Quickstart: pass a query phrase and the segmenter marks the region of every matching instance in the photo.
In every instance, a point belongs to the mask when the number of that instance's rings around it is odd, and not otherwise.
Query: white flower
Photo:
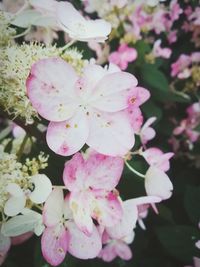
[[[33,203],[40,204],[44,202],[52,191],[52,186],[51,182],[47,176],[43,174],[38,174],[31,177],[30,178],[25,186],[21,188],[17,183],[9,183],[6,189],[10,196],[5,205],[4,209],[4,213],[9,216],[14,216],[20,213],[24,208],[25,207],[27,198],[29,198]]]

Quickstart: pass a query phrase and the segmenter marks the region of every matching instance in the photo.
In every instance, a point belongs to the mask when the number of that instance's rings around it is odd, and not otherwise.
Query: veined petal
[[[88,121],[86,115],[82,112],[80,111],[69,120],[60,122],[51,122],[48,127],[47,131],[47,135],[46,137],[48,146],[57,154],[64,156],[68,156],[73,154],[80,150],[84,144],[85,144],[88,137],[89,131]]]
[[[123,112],[119,112],[111,114],[101,112],[95,112],[89,116],[90,130],[89,136],[86,143],[98,152],[106,155],[113,156],[122,156],[126,154],[133,146],[135,142],[133,129],[132,129],[128,114]]]
[[[70,207],[73,213],[73,217],[76,224],[81,231],[85,234],[89,236],[91,236],[94,228],[93,221],[91,217],[92,212],[93,194],[88,191],[84,192],[72,192],[70,195],[70,200],[69,198],[70,203]]]
[[[69,246],[68,251],[74,256],[81,259],[89,259],[97,257],[102,247],[102,244],[100,235],[95,225],[93,228],[93,231],[91,235],[92,236],[88,236],[79,230],[74,222],[69,222],[68,221],[67,226],[69,233]]]
[[[9,216],[14,216],[18,214],[22,211],[25,206],[26,202],[26,198],[25,195],[24,195],[17,197],[13,197],[11,196],[7,201],[5,204],[4,209],[4,213]]]
[[[76,74],[74,69],[67,63],[63,60],[59,58],[50,58],[44,59],[38,61],[32,66],[31,71],[26,83],[27,91],[28,96],[33,106],[38,112],[41,116],[48,120],[53,121],[62,121],[71,118],[78,106],[76,99],[75,92],[75,84],[78,78],[77,74]]]
[[[34,189],[32,193],[29,196],[32,202],[39,204],[45,202],[45,201],[50,194],[52,190],[52,185],[50,180],[46,175],[42,174],[38,174],[31,177],[31,181],[34,185]]]
[[[59,223],[62,217],[63,213],[63,207],[64,203],[63,190],[59,188],[55,188],[51,193],[45,203],[43,211],[43,220],[46,226],[50,227],[54,226]]]
[[[66,162],[65,165],[63,175],[63,180],[65,185],[69,191],[79,191],[84,188],[84,184],[86,179],[86,173],[85,175],[84,164],[85,162],[81,153],[76,153],[72,158],[72,159]]]
[[[65,258],[68,247],[68,234],[64,227],[61,225],[57,225],[55,226],[46,228],[42,236],[41,242],[42,244],[42,253],[47,262],[53,266],[56,266],[60,264],[64,259]]]
[[[123,215],[123,211],[121,203],[116,195],[112,193],[110,193],[105,197],[96,199],[96,204],[93,210],[93,218],[95,218],[98,222],[101,225],[107,227],[111,227],[115,225],[119,222]]]
[[[86,183],[87,187],[91,187],[93,189],[104,189],[110,191],[114,189],[117,185],[122,174],[124,163],[123,159],[119,157],[111,157],[107,156],[97,153],[93,152],[89,157],[85,163],[85,170],[87,179]]]

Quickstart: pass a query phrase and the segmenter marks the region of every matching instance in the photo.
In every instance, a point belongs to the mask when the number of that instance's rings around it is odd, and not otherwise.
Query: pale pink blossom
[[[140,155],[144,157],[147,162],[150,166],[154,166],[161,170],[165,172],[169,170],[170,166],[169,159],[171,159],[173,157],[174,153],[170,152],[166,153],[163,153],[161,149],[154,147],[153,147],[146,149],[147,150],[141,152]]]
[[[119,66],[121,70],[125,70],[128,66],[128,63],[133,62],[137,57],[137,52],[135,48],[128,47],[128,45],[126,44],[121,44],[118,49],[117,51],[111,53],[109,57],[109,62],[113,63]]]
[[[167,37],[169,44],[175,43],[177,40],[177,30],[172,30],[174,31],[170,31]]]
[[[173,77],[177,76],[181,79],[188,78],[190,75],[191,74],[189,69],[188,68],[191,63],[191,59],[190,56],[183,54],[181,54],[177,61],[172,64],[171,67],[171,76]]]
[[[153,50],[152,52],[155,57],[159,57],[166,58],[166,59],[170,58],[172,51],[170,48],[162,48],[161,45],[161,39],[158,40],[154,43]]]
[[[111,67],[107,69],[97,65],[90,64],[85,67],[80,77],[71,66],[63,60],[59,58],[41,59],[33,65],[29,76],[26,83],[28,96],[33,106],[43,118],[51,121],[47,130],[47,142],[50,148],[56,153],[64,156],[71,155],[80,150],[85,143],[100,153],[113,156],[124,155],[134,146],[134,131],[131,125],[129,117],[127,113],[127,109],[130,104],[128,100],[131,92],[137,84],[137,80],[132,74],[125,72],[120,72],[117,68]]]
[[[104,156],[93,151],[88,154],[86,160],[80,153],[76,153],[70,161],[66,162],[63,175],[64,184],[70,192],[69,200],[69,204],[72,211],[74,219],[78,227],[85,233],[90,236],[92,234],[94,226],[92,219],[96,219],[100,225],[109,227],[115,225],[120,219],[122,215],[122,206],[117,194],[113,191],[118,183],[121,176],[124,164],[123,159],[115,157]]]
[[[172,0],[170,3],[170,13],[169,11],[170,17],[173,22],[179,19],[180,15],[183,13],[183,9],[182,9],[177,1],[178,0]]]
[[[172,194],[173,188],[173,186],[169,178],[166,173],[154,166],[150,166],[145,175],[145,188],[148,196],[155,196],[159,197],[164,200],[170,198]]]
[[[156,134],[155,130],[150,126],[156,121],[156,117],[150,117],[143,125],[141,128],[139,133],[142,144],[145,145],[151,140],[155,137]]]
[[[87,236],[79,230],[73,220],[72,214],[69,208],[68,197],[64,198],[62,189],[56,187],[52,192],[45,204],[43,212],[43,220],[46,227],[43,233],[41,241],[42,243],[42,252],[44,257],[50,265],[56,266],[60,264],[64,259],[66,255],[67,251],[74,256],[83,259],[95,258],[99,253],[101,249],[101,237],[98,231],[94,225],[93,227],[93,231],[90,237]]]

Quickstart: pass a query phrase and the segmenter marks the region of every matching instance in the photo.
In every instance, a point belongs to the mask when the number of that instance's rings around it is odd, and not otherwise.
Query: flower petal
[[[112,193],[109,193],[107,196],[102,198],[100,197],[95,200],[97,200],[96,203],[95,207],[93,211],[93,218],[95,218],[97,220],[100,225],[107,227],[111,227],[115,225],[119,222],[123,215],[123,211],[121,203],[116,195]]]
[[[64,156],[68,156],[73,154],[80,150],[85,143],[88,137],[89,131],[88,122],[87,118],[83,112],[79,112],[69,120],[60,122],[51,122],[48,127],[47,132],[47,137],[46,135],[48,145],[55,153]]]
[[[69,233],[69,246],[68,251],[74,256],[81,259],[89,259],[97,257],[102,247],[102,244],[100,235],[96,227],[94,225],[93,230],[93,231],[91,236],[88,236],[81,232],[73,222],[68,222],[67,226]]]
[[[34,230],[35,226],[41,218],[41,215],[38,213],[34,211],[30,211],[32,212],[28,212],[27,214],[21,215],[16,216],[10,219],[2,225],[1,231],[3,235],[8,236],[14,237]]]
[[[129,103],[128,101],[129,91],[131,88],[137,85],[137,80],[132,74],[125,72],[116,72],[107,75],[103,77],[97,85],[95,91],[93,98],[92,106],[100,110],[110,112],[114,112],[122,110],[128,107]]]
[[[42,236],[41,242],[42,246],[42,253],[47,262],[53,266],[58,266],[65,258],[68,247],[68,234],[64,227],[61,225],[57,225],[54,227],[46,228]]]
[[[74,191],[72,192],[78,191],[84,188],[84,184],[86,179],[86,177],[84,169],[84,160],[82,155],[80,154],[82,153],[76,153],[72,158],[72,159],[66,162],[65,165],[63,175],[63,180],[65,185],[69,191]]]
[[[31,177],[31,181],[34,185],[34,189],[32,193],[29,196],[29,197],[33,203],[39,204],[45,202],[45,201],[50,194],[52,190],[52,185],[50,180],[46,175],[42,174],[38,174]]]
[[[87,144],[98,152],[106,155],[113,156],[124,156],[133,146],[135,141],[134,137],[134,133],[130,123],[128,115],[123,112],[118,112],[114,114],[100,113],[97,112],[89,116],[90,130],[89,136],[87,140]]]
[[[0,232],[0,257],[2,253],[3,254],[6,254],[10,248],[11,244],[11,239],[9,237],[5,236],[1,233],[1,230]]]
[[[158,168],[151,166],[148,170],[145,176],[145,188],[148,195],[153,196],[157,196],[163,199],[167,199],[171,197],[173,188],[173,186],[169,178],[163,171],[158,169]]]
[[[87,180],[86,182],[87,186],[93,189],[104,189],[110,191],[114,189],[117,185],[119,181],[123,171],[124,163],[123,159],[119,157],[111,157],[107,156],[97,153],[93,152],[87,160],[85,164],[85,169]]]
[[[6,190],[9,194],[10,193],[11,196],[16,197],[20,197],[24,195],[23,191],[19,185],[15,183],[9,183],[7,187],[6,186]]]
[[[91,236],[94,227],[92,217],[91,219],[92,210],[93,194],[88,191],[84,192],[72,192],[70,195],[70,200],[69,198],[70,203],[70,207],[73,213],[73,217],[76,224],[81,231],[85,234],[89,236]]]
[[[10,197],[5,204],[4,209],[4,213],[9,216],[14,216],[18,214],[22,211],[25,206],[26,202],[26,198],[25,195],[21,195],[23,196],[15,197]]]
[[[110,243],[105,246],[104,247],[101,251],[99,255],[99,256],[102,260],[106,262],[110,262],[114,260],[117,256],[115,249],[115,247],[113,243]]]
[[[130,199],[128,200],[127,200],[122,203],[123,211],[123,215],[119,222],[120,223],[118,223],[112,227],[107,227],[106,230],[110,236],[111,237],[115,239],[122,239],[126,236],[131,232],[132,232],[136,225],[136,224],[138,217],[138,210],[136,205],[134,201],[134,199]]]
[[[115,249],[116,253],[121,259],[126,260],[130,260],[132,257],[132,252],[129,246],[123,242],[118,241],[115,245]]]
[[[47,59],[43,59],[38,61],[32,66],[31,71],[26,83],[27,91],[28,96],[33,106],[38,112],[41,116],[48,120],[53,121],[61,121],[69,119],[73,115],[75,111],[78,106],[75,95],[75,91],[74,87],[77,79],[77,75],[72,67],[67,63],[63,60],[59,58],[49,58]]]
[[[55,188],[51,193],[45,203],[43,211],[43,220],[46,226],[51,227],[56,225],[57,224],[58,224],[62,217],[63,213],[63,207],[64,203],[63,190],[59,188]]]

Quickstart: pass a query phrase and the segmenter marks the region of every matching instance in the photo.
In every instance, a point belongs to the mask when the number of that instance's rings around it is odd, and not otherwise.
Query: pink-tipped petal
[[[89,131],[88,121],[87,118],[83,112],[79,112],[69,120],[60,122],[50,122],[50,123],[47,130],[47,135],[46,137],[48,146],[57,154],[64,156],[68,156],[73,154],[80,150],[85,143],[88,137]]]
[[[89,115],[90,131],[89,136],[86,143],[98,152],[106,155],[113,156],[122,156],[126,154],[133,146],[135,142],[133,130],[127,113],[122,112],[118,112],[114,114],[102,113],[96,113]]]
[[[148,90],[142,87],[136,87],[132,88],[130,92],[128,101],[130,105],[132,105],[136,107],[140,106],[141,105],[145,102],[150,98],[150,94]]]
[[[84,167],[84,160],[82,155],[80,154],[82,153],[76,153],[72,158],[72,159],[66,162],[65,165],[63,175],[63,180],[65,185],[69,191],[78,191],[84,188],[84,183],[86,179],[86,177]]]
[[[91,104],[96,108],[100,110],[110,112],[114,112],[122,110],[128,107],[128,91],[133,87],[137,85],[137,80],[134,76],[129,73],[125,72],[115,72],[117,73],[112,73],[107,75],[98,83],[96,87],[96,91],[93,97],[93,101]]]
[[[91,236],[88,236],[81,232],[73,222],[68,222],[67,226],[69,233],[69,246],[68,251],[74,256],[81,259],[89,259],[97,257],[102,247],[101,238],[99,233],[96,227],[94,225],[93,231]]]
[[[128,245],[123,242],[119,242],[115,245],[115,249],[116,253],[121,259],[126,260],[130,260],[132,257],[132,252]]]
[[[97,153],[92,153],[92,154],[88,159],[85,165],[85,169],[87,180],[86,184],[93,189],[104,189],[110,191],[114,189],[117,185],[122,174],[124,163],[123,159],[119,157],[111,157],[107,156]]]
[[[42,253],[47,262],[53,266],[58,266],[64,259],[65,258],[68,247],[68,234],[64,227],[61,225],[56,225],[55,227],[47,228],[45,230],[42,236],[42,241],[41,239],[42,245]]]
[[[107,227],[111,227],[115,225],[119,222],[123,215],[123,211],[122,206],[120,201],[116,195],[112,193],[109,193],[105,199],[105,197],[101,199],[101,196],[98,200],[97,198],[97,203],[94,210],[93,211],[93,218],[95,218],[98,222],[101,225]]]
[[[74,87],[77,79],[77,75],[72,67],[67,63],[63,60],[59,58],[50,58],[44,59],[38,61],[32,66],[31,71],[26,83],[27,91],[28,96],[33,106],[38,112],[41,116],[48,120],[53,121],[62,121],[71,118],[78,106],[76,99]]]

